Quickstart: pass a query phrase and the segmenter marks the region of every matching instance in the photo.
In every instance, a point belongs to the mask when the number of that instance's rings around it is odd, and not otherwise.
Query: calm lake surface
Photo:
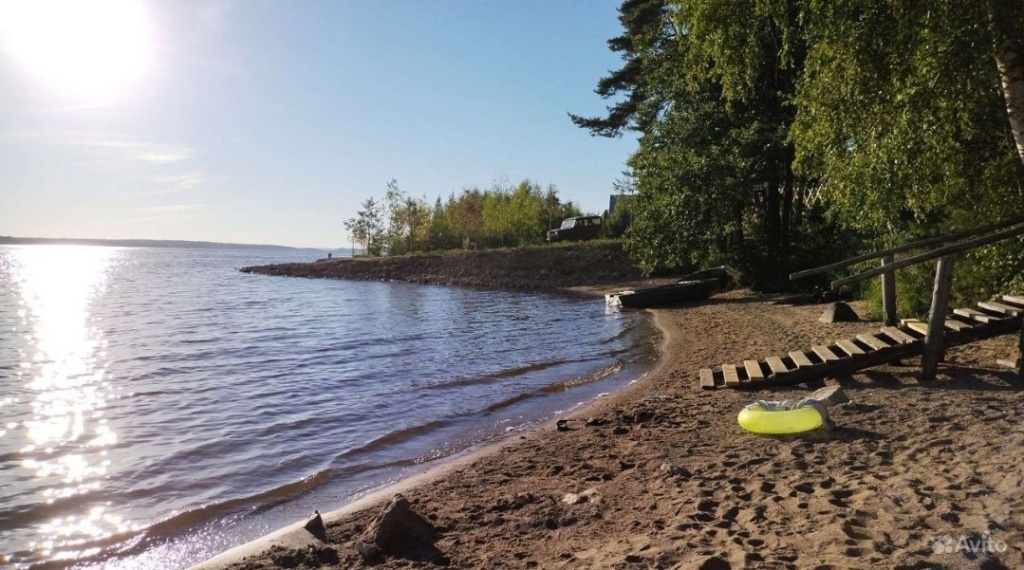
[[[168,569],[186,567],[320,510],[336,509],[372,490],[485,441],[544,420],[638,378],[652,361],[651,330],[643,314],[607,312],[602,301],[562,296],[403,284],[280,278],[242,274],[236,270],[244,265],[313,260],[317,252],[274,249],[164,249],[42,245],[0,247],[0,566]]]

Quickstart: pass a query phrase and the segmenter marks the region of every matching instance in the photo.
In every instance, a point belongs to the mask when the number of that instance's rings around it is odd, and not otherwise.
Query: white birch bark
[[[1015,38],[1005,41],[999,50],[996,58],[1009,121],[1019,157],[1024,161],[1024,48],[1024,44],[1019,39]]]

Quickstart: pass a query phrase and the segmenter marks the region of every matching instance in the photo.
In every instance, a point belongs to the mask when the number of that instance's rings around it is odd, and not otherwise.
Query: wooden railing
[[[1024,234],[1024,217],[1018,217],[997,224],[916,241],[896,247],[859,256],[835,263],[791,274],[791,280],[825,273],[875,259],[881,259],[881,266],[830,282],[834,289],[880,275],[882,283],[883,319],[887,326],[894,326],[897,320],[895,278],[895,270],[938,259],[922,362],[922,376],[925,380],[934,378],[938,363],[942,357],[942,339],[952,281],[955,254],[1002,241]],[[935,245],[941,246],[921,254],[895,261],[896,254]],[[1022,331],[1022,343],[1024,343],[1024,331]]]

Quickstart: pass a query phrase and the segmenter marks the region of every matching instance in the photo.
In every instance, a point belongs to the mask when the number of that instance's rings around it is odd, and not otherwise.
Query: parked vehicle
[[[547,231],[547,240],[552,242],[557,241],[578,241],[596,238],[602,236],[602,218],[599,216],[582,216],[565,219],[559,228]]]

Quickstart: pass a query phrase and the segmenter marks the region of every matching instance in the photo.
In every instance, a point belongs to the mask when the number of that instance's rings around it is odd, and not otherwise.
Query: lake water
[[[417,285],[280,278],[242,274],[236,270],[245,265],[312,260],[314,252],[273,249],[163,249],[41,245],[0,247],[0,566],[169,569],[186,567],[320,510],[336,509],[372,490],[485,441],[544,420],[637,378],[652,361],[651,330],[642,314],[607,312],[602,301],[564,296]]]

